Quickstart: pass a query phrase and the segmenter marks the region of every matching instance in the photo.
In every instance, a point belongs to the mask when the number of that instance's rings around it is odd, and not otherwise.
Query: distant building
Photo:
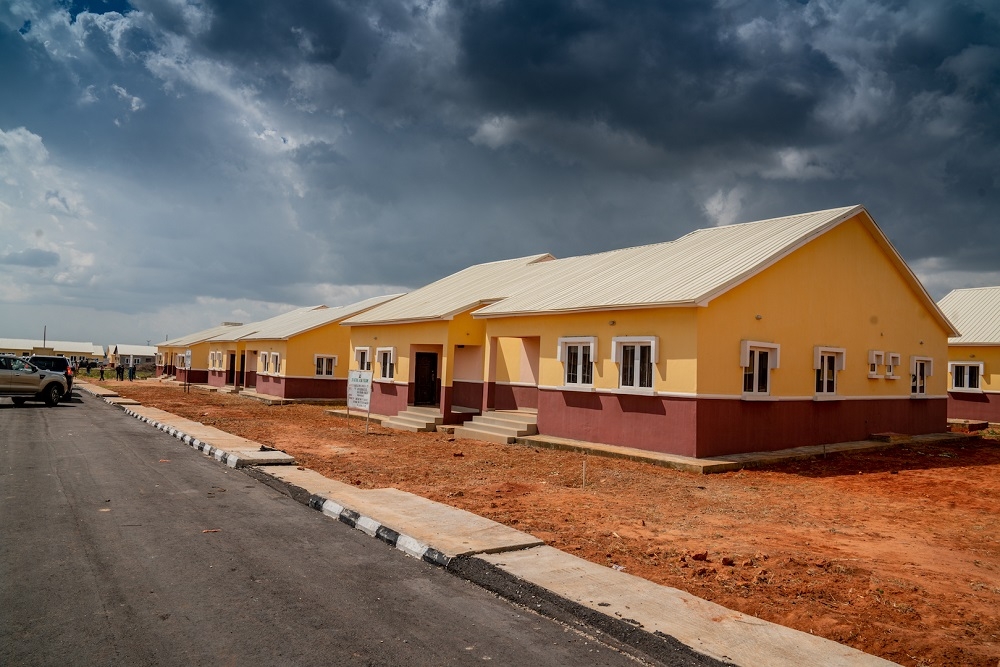
[[[0,338],[0,353],[26,357],[35,354],[67,357],[72,363],[79,364],[89,362],[100,363],[105,361],[105,351],[101,346],[88,342],[54,341],[53,340]]]
[[[125,366],[152,364],[156,361],[157,349],[155,346],[118,344],[109,345],[109,359],[111,364],[116,366],[120,363]]]
[[[939,302],[940,308],[959,330],[960,335],[949,338],[948,357],[948,418],[980,420],[996,423],[1000,421],[1000,286],[953,290]]]

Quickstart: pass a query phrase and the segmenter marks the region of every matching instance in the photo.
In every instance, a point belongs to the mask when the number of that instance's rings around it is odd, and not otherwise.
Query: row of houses
[[[68,358],[75,365],[111,363],[113,365],[120,363],[127,366],[154,363],[157,351],[155,346],[144,345],[113,344],[106,347],[89,342],[57,341],[33,339],[0,338],[0,354],[8,354],[25,357],[33,355],[59,356]]]
[[[950,408],[965,403],[971,389],[954,399],[950,377],[975,377],[976,392],[988,395],[991,380],[981,362],[950,363],[948,341],[962,336],[861,205],[696,231],[674,241],[561,259],[545,254],[472,266],[407,294],[382,297],[339,308],[309,307],[249,325],[231,323],[158,345],[157,372],[198,383],[249,388],[259,394],[287,398],[344,398],[348,369],[373,370],[372,412],[396,417],[420,414],[445,423],[466,424],[464,434],[473,436],[492,413],[528,413],[541,434],[699,457],[864,439],[879,431],[915,434],[944,431]]]

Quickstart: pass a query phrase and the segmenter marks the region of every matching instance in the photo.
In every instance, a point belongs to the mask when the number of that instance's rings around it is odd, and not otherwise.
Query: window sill
[[[901,376],[887,375],[883,377],[885,378],[883,379],[890,380],[897,380],[901,379]]]
[[[866,377],[868,377],[868,379],[882,379],[888,376],[886,376],[881,375],[877,374],[870,374]]]
[[[968,389],[970,388],[949,388],[948,391],[950,393],[957,393],[978,394],[982,394],[985,392],[979,388]]]
[[[833,394],[824,395],[822,394],[818,394],[813,397],[813,401],[818,402],[841,401],[845,400],[845,397],[839,395]]]
[[[394,378],[375,378],[373,381],[377,383],[388,384],[395,384],[395,382]]]
[[[620,387],[618,388],[599,388],[594,391],[600,393],[647,396],[654,396],[656,393],[653,388],[642,388]]]
[[[578,391],[582,393],[591,393],[597,391],[592,384],[563,384],[559,385],[538,385],[538,389],[545,389],[549,391]]]
[[[741,400],[753,402],[775,402],[779,400],[778,397],[775,397],[768,394],[755,394],[743,393],[741,396]]]
[[[920,400],[928,399],[933,397],[927,394],[913,394],[911,393],[910,397],[911,399]]]

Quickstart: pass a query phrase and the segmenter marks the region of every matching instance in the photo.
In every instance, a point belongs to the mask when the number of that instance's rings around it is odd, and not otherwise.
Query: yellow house
[[[408,410],[408,406],[433,407],[439,421],[457,424],[480,410],[483,398],[483,365],[486,325],[472,317],[471,313],[486,304],[513,293],[532,278],[530,267],[553,259],[551,255],[541,255],[476,265],[367,311],[344,320],[343,326],[350,327],[350,368],[374,371],[371,407],[373,412],[393,416]],[[424,428],[436,420],[427,419]]]
[[[442,361],[454,354],[453,367],[480,370],[482,412],[515,411],[532,413],[542,434],[701,457],[863,439],[876,432],[928,433],[945,430],[947,337],[957,333],[863,207],[857,206],[695,231],[675,241],[559,260],[543,255],[509,264],[511,277],[448,324],[460,328],[443,343]],[[407,383],[420,375],[413,357],[425,340],[412,322],[375,328],[351,320],[353,347],[373,350],[376,375],[383,374],[387,349],[394,356]],[[498,414],[479,415],[455,434],[489,438]],[[407,399],[379,403],[389,415],[418,402],[411,387],[396,383],[397,391]],[[457,339],[481,340],[477,358],[460,359]],[[456,378],[442,363],[439,376],[445,387]],[[447,416],[446,397],[433,403]],[[379,318],[379,308],[364,317]]]
[[[1000,422],[1000,286],[954,290],[939,301],[939,306],[961,333],[949,339],[948,360],[948,418]]]
[[[257,368],[256,353],[251,354],[251,363],[247,363],[247,352],[244,338],[257,332],[261,327],[278,326],[287,321],[293,321],[305,313],[326,308],[326,306],[320,305],[296,309],[266,320],[226,328],[223,332],[208,340],[208,371],[207,384],[219,388],[230,386],[235,390],[241,388],[253,388],[256,383]]]
[[[246,386],[255,388],[255,393],[289,399],[318,399],[337,400],[346,398],[348,365],[346,360],[350,353],[350,334],[348,329],[339,325],[343,320],[395,299],[400,295],[386,295],[339,307],[322,306],[302,309],[252,325],[253,331],[241,334],[238,340],[245,348],[248,369],[255,369],[253,377],[248,377]]]
[[[242,326],[242,323],[226,322],[221,325],[169,340],[156,345],[156,376],[174,377],[179,381],[185,381],[195,384],[207,384],[209,375],[209,354],[210,340],[232,328]],[[190,368],[186,366],[188,356],[190,356]]]

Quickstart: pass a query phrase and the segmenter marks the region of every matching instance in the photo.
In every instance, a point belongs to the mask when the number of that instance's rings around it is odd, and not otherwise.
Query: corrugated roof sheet
[[[117,344],[112,348],[117,350],[117,354],[129,356],[155,356],[156,352],[156,347],[152,346],[125,344]]]
[[[62,354],[70,356],[77,355],[96,355],[103,356],[103,349],[90,342],[60,341],[46,340],[43,347],[43,339],[26,339],[0,338],[0,349],[9,350],[30,351],[34,348],[40,348],[45,347],[53,350],[58,354]]]
[[[242,337],[241,340],[283,340],[327,324],[334,323],[393,300],[401,295],[386,295],[368,299],[353,304],[337,307],[326,307],[294,311],[287,317],[279,317],[266,320],[260,323],[256,331]]]
[[[240,325],[221,325],[196,332],[157,344],[157,348],[168,347],[183,347],[202,342],[223,334],[228,330]]]
[[[938,306],[955,325],[961,335],[949,339],[949,344],[1000,344],[1000,287],[984,287],[980,288],[955,289],[938,302]]]
[[[358,325],[394,322],[437,320],[446,319],[481,304],[488,303],[514,294],[524,284],[532,280],[535,273],[526,268],[551,263],[552,255],[540,254],[527,257],[481,264],[470,267],[344,321],[345,325]]]
[[[754,222],[697,230],[673,241],[553,261],[543,267],[544,276],[507,298],[476,311],[475,316],[480,317],[535,313],[564,312],[663,305],[695,304],[711,298],[835,225],[864,210],[862,206],[851,206]]]
[[[213,342],[232,342],[243,339],[253,334],[263,326],[273,322],[277,324],[288,320],[292,320],[306,313],[313,311],[326,309],[326,305],[315,305],[306,307],[298,308],[265,320],[258,321],[229,328],[218,335],[208,339]]]

